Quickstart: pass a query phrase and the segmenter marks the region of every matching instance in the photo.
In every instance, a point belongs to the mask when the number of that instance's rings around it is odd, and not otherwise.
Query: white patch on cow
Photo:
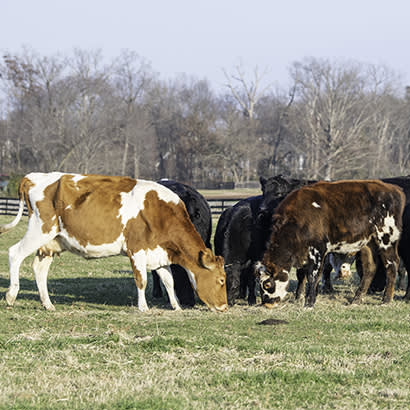
[[[355,242],[349,243],[345,241],[338,242],[336,243],[332,243],[328,242],[326,246],[327,246],[326,250],[328,251],[326,252],[335,252],[345,254],[356,253],[362,249],[369,242],[370,238],[366,238]]]
[[[79,190],[79,187],[77,185],[78,182],[86,177],[85,175],[75,174],[74,176],[73,174],[72,180],[74,183],[76,190]]]
[[[269,292],[261,286],[264,296],[265,294],[268,298],[273,299],[278,298],[279,296],[280,300],[282,300],[286,297],[287,293],[287,288],[289,283],[289,279],[288,281],[282,281],[276,280],[274,281],[275,285],[275,291],[272,293]],[[261,272],[260,279],[261,284],[262,286],[265,281],[270,279],[270,275],[265,272]],[[285,272],[287,271],[282,271]]]
[[[151,181],[137,180],[137,183],[133,189],[129,192],[121,193],[121,206],[119,210],[119,216],[124,227],[129,220],[137,217],[140,211],[144,209],[144,203],[146,195],[149,191],[153,191],[157,192],[159,199],[167,202],[171,202],[177,204],[180,202],[179,196],[169,189],[161,185]]]
[[[277,281],[279,280],[275,281],[275,293],[273,294],[273,298],[278,297],[282,300],[286,297],[287,293],[287,289],[289,281]]]
[[[195,277],[193,273],[193,272],[188,269],[185,269],[188,275],[188,277],[192,286],[195,291],[197,290],[197,286]]]
[[[29,195],[31,201],[35,203],[44,199],[44,192],[45,188],[57,181],[62,176],[66,174],[59,172],[53,172],[51,173],[31,173],[26,176],[34,185],[28,190]]]
[[[400,236],[400,232],[396,225],[394,217],[388,214],[384,219],[384,225],[380,229],[377,225],[376,230],[377,236],[381,249],[386,249],[392,246],[392,244],[399,240]],[[388,235],[390,240],[386,245],[383,241],[384,235]]]
[[[162,248],[158,245],[155,249],[148,249],[146,250],[142,249],[134,254],[132,257],[135,266],[136,266],[139,270],[142,264],[148,270],[154,270],[164,266],[167,266],[171,264],[171,262],[168,257],[168,253]]]
[[[343,263],[340,269],[343,275],[346,276],[351,276],[351,265],[348,263]]]
[[[316,202],[314,202],[312,203],[313,207],[317,208],[321,208],[321,206]]]

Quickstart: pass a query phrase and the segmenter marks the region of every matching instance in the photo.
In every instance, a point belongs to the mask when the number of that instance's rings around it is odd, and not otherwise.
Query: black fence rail
[[[211,210],[213,216],[218,216],[227,208],[236,204],[243,197],[236,197],[234,198],[206,198],[210,206]],[[19,207],[19,203],[18,199],[12,198],[0,198],[0,215],[17,215]],[[23,215],[28,215],[27,211],[27,207],[25,206]]]
[[[236,204],[240,199],[234,198],[236,199],[228,198],[215,198],[211,199],[207,198],[206,199],[211,209],[211,212],[213,216],[218,216],[226,209]]]
[[[19,200],[15,198],[0,198],[0,215],[15,215],[18,213],[19,205]],[[28,215],[28,213],[26,205],[25,204],[23,215]]]

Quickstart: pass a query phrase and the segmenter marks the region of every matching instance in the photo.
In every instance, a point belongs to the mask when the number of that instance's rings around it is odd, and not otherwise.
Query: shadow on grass
[[[84,303],[119,306],[137,306],[137,289],[131,273],[130,278],[122,277],[96,278],[79,277],[75,278],[48,279],[48,288],[51,301],[58,305],[64,305],[76,303]],[[20,289],[17,300],[38,301],[40,304],[40,300],[35,280],[20,278]],[[164,308],[170,307],[166,297],[159,299],[152,299],[152,288],[150,276],[149,274],[149,282],[146,291],[146,298],[149,305]],[[0,278],[0,288],[8,289],[9,285],[9,278]]]

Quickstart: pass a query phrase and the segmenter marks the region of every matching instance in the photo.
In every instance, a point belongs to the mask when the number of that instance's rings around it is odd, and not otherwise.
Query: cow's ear
[[[205,251],[199,251],[198,260],[200,266],[207,269],[213,269],[215,266],[215,258],[211,250],[207,248],[206,249]]]
[[[283,215],[279,214],[274,214],[272,218],[273,224],[273,231],[278,231],[285,223],[285,218]]]
[[[266,267],[262,263],[258,262],[254,264],[254,268],[253,270],[254,274],[257,278],[261,278],[260,277],[262,273],[266,273]]]

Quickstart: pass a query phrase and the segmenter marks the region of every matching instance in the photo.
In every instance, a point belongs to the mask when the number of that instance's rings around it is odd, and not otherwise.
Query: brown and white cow
[[[170,302],[174,309],[180,309],[174,290],[169,264],[177,264],[186,268],[193,286],[201,300],[212,310],[223,311],[227,309],[226,287],[223,257],[216,256],[207,248],[191,222],[185,206],[178,196],[167,188],[154,182],[123,177],[54,173],[31,173],[24,177],[19,188],[20,205],[18,214],[14,221],[0,228],[0,233],[8,231],[16,225],[21,217],[25,200],[29,211],[28,229],[23,239],[9,249],[10,287],[6,294],[7,305],[13,305],[19,290],[19,268],[24,258],[37,251],[33,267],[42,305],[48,310],[54,309],[49,297],[47,286],[47,274],[54,255],[66,250],[87,258],[98,258],[121,254],[129,257],[138,291],[138,307],[142,312],[149,309],[144,295],[147,282],[147,270],[156,269],[168,293]]]
[[[316,299],[317,285],[321,274],[325,257],[329,252],[352,253],[371,247],[379,254],[387,273],[387,284],[383,298],[384,303],[390,302],[393,297],[396,272],[399,262],[397,249],[402,225],[402,214],[405,202],[405,196],[399,187],[376,180],[347,180],[335,182],[319,182],[292,192],[276,208],[272,219],[273,229],[268,246],[261,263],[256,265],[256,272],[259,277],[262,291],[262,302],[270,308],[285,296],[289,279],[290,267],[303,268],[307,275],[308,286],[305,303],[306,307],[313,307]],[[363,277],[353,301],[360,302],[362,295],[366,293],[374,273],[374,269],[370,269]],[[364,252],[370,257],[371,252]],[[369,260],[368,267],[372,266]]]

